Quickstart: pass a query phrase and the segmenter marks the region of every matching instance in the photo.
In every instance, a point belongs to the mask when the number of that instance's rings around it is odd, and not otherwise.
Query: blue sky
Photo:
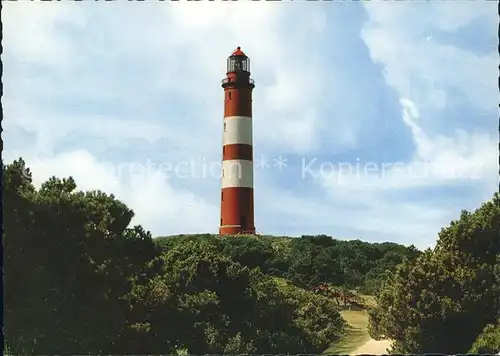
[[[33,169],[37,185],[52,176],[73,176],[81,190],[100,189],[116,195],[136,212],[134,220],[156,235],[182,233],[217,232],[219,219],[220,176],[223,112],[223,91],[219,84],[225,73],[226,57],[239,45],[251,59],[252,75],[256,82],[253,105],[255,161],[263,159],[269,164],[255,168],[256,227],[259,233],[279,235],[328,234],[338,238],[399,242],[423,248],[434,245],[438,232],[464,209],[475,209],[497,189],[498,124],[496,2],[280,2],[206,2],[186,3],[117,1],[113,3],[93,2],[9,2],[4,4],[4,158],[8,162],[21,155]],[[278,157],[286,158],[285,168],[273,164]]]

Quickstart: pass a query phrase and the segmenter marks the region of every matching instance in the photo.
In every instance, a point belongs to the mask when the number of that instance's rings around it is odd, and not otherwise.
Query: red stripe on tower
[[[219,231],[221,235],[244,233],[255,234],[254,215],[253,182],[252,116],[252,91],[254,87],[254,81],[250,77],[250,59],[238,48],[228,57],[226,78],[222,82],[225,96],[224,113],[223,146],[222,173],[221,216]]]

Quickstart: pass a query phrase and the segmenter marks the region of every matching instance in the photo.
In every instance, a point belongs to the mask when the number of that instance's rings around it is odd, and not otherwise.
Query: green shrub
[[[496,325],[490,324],[484,328],[483,332],[480,334],[469,351],[469,353],[478,354],[495,354],[500,353],[500,318]]]

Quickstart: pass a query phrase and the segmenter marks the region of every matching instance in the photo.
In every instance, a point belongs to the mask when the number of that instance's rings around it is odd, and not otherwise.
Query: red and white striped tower
[[[225,96],[224,107],[223,149],[222,172],[221,215],[219,234],[223,235],[243,233],[255,234],[254,215],[253,182],[253,158],[252,135],[252,91],[254,87],[254,81],[250,77],[250,59],[238,48],[228,57],[226,78],[222,82]]]

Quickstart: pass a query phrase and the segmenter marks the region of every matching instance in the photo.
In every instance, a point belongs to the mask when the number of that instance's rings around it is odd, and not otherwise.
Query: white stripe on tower
[[[230,187],[239,188],[241,187],[246,188],[253,188],[253,162],[249,160],[239,159],[235,159],[233,160],[224,160],[222,166],[222,188],[232,188]]]
[[[224,118],[224,124],[223,145],[241,144],[252,145],[252,121],[250,117],[246,116],[230,116]]]

